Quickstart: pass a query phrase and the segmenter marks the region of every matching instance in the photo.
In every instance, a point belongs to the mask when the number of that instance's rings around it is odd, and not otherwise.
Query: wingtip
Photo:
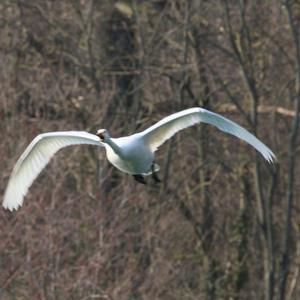
[[[278,160],[277,159],[276,155],[272,152],[268,152],[266,156],[265,155],[265,159],[269,162],[267,163],[273,164],[273,165],[277,163]]]
[[[5,202],[4,201],[2,205],[3,207],[3,208],[10,211],[10,212],[14,212],[12,211],[16,210],[16,212],[21,205],[18,204],[14,205],[9,205],[9,204]]]
[[[4,209],[6,209],[12,212],[15,210],[17,211],[22,205],[23,203],[23,197],[21,198],[17,197],[14,193],[14,195],[10,195],[9,190],[7,190],[5,195],[4,198],[2,205]],[[13,202],[12,200],[13,198]]]

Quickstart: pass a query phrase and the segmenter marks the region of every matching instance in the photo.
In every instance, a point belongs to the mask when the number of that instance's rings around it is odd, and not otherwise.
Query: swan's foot
[[[161,182],[160,178],[159,178],[157,173],[155,171],[155,166],[154,161],[151,167],[152,173],[152,178],[154,179],[155,183],[159,183]]]
[[[138,182],[142,184],[146,184],[146,182],[143,175],[139,174],[135,174],[137,175],[133,175],[134,179]]]

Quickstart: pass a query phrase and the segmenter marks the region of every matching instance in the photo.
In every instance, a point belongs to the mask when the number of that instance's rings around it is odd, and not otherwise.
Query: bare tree
[[[299,129],[300,96],[300,54],[299,33],[298,26],[295,22],[293,14],[292,6],[296,4],[288,0],[284,2],[284,8],[286,12],[293,45],[294,50],[295,70],[294,77],[295,75],[295,84],[294,91],[295,95],[293,98],[295,115],[292,122],[291,132],[289,136],[288,151],[288,162],[287,185],[287,196],[286,194],[287,204],[285,210],[285,224],[283,236],[283,251],[280,266],[280,292],[279,299],[286,299],[286,288],[289,270],[290,268],[290,245],[292,238],[293,231],[292,230],[292,213],[294,198],[295,170],[296,160],[295,158],[297,146],[297,141]]]
[[[300,291],[299,279],[300,245],[299,235],[300,205],[297,200],[300,189],[297,179],[300,175],[299,163],[300,69],[299,42],[299,4],[295,1],[196,1],[192,0],[114,1],[77,0],[71,1],[47,1],[3,0],[0,4],[0,109],[2,137],[0,146],[2,173],[1,189],[3,193],[13,165],[26,146],[38,133],[59,130],[86,130],[93,133],[99,128],[108,128],[112,136],[127,135],[146,128],[167,115],[187,107],[202,106],[222,114],[246,127],[264,141],[277,154],[278,162],[270,167],[248,147],[236,139],[203,124],[181,132],[157,151],[156,162],[160,167],[161,184],[154,184],[150,177],[146,186],[137,184],[131,177],[112,168],[106,161],[104,151],[90,147],[78,146],[63,150],[56,155],[32,186],[21,209],[14,213],[0,210],[1,241],[0,246],[0,299],[9,299],[287,299],[296,299]]]

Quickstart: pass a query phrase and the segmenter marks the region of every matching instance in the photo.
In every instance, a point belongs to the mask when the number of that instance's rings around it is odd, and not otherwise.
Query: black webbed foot
[[[139,174],[135,174],[137,175],[133,175],[134,179],[138,182],[142,184],[147,184],[145,180],[143,175]]]

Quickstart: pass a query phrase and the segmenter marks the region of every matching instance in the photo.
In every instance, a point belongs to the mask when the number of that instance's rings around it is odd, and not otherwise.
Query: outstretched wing
[[[172,137],[176,133],[181,130],[201,122],[213,125],[219,129],[243,140],[254,147],[258,151],[259,151],[268,162],[273,162],[276,158],[273,152],[264,144],[253,135],[245,129],[234,122],[220,115],[199,107],[195,107],[178,112],[167,117],[158,122],[141,133],[144,139],[145,143],[149,146],[152,151],[156,151],[158,147],[164,143],[168,139]]]
[[[32,183],[56,152],[62,148],[72,145],[81,144],[90,144],[99,146],[103,146],[98,136],[82,131],[68,131],[66,132],[53,132],[41,134],[35,137],[18,160],[12,172],[5,192],[3,204],[4,208],[7,208],[12,211],[22,205],[23,199]]]

